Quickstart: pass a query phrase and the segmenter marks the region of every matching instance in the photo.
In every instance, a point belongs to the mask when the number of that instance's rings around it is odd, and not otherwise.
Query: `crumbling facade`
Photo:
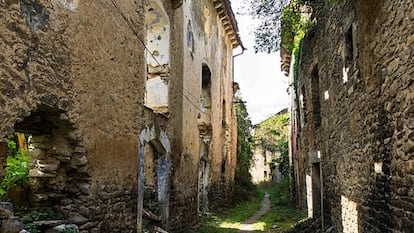
[[[234,16],[228,0],[170,1],[155,0],[141,1],[127,1],[27,0],[11,1],[7,0],[0,3],[0,110],[0,160],[4,169],[7,152],[7,139],[16,132],[26,134],[31,164],[29,202],[32,207],[55,207],[69,221],[78,225],[81,232],[140,232],[148,215],[162,228],[174,230],[194,225],[203,210],[230,198],[236,160],[236,125],[233,103],[232,50],[241,45]]]
[[[274,152],[258,146],[257,145],[253,152],[252,159],[252,163],[249,171],[251,175],[253,184],[256,184],[272,182],[278,182],[283,178],[280,172],[277,164],[275,164],[275,159],[280,158],[280,152]]]
[[[414,6],[412,1],[360,1],[346,0],[340,3],[330,3],[316,0],[313,15],[316,19],[316,26],[308,32],[303,41],[300,56],[298,84],[298,99],[294,99],[292,132],[293,136],[291,147],[298,203],[303,207],[307,206],[309,216],[316,218],[321,217],[325,226],[333,226],[339,232],[414,232],[414,85],[414,26]]]

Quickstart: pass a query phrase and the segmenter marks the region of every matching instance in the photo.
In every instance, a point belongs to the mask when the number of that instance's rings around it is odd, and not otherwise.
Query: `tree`
[[[252,140],[250,132],[252,127],[251,121],[248,114],[246,107],[241,98],[237,98],[237,103],[235,107],[236,111],[237,123],[237,146],[238,144],[237,153],[237,164],[235,174],[235,182],[239,187],[248,188],[252,186],[251,177],[249,171],[251,163],[252,157],[252,152],[251,148]]]
[[[248,15],[249,14],[259,22],[254,31],[255,37],[255,52],[264,52],[269,53],[279,51],[283,46],[288,52],[292,52],[295,36],[301,31],[306,30],[310,26],[304,18],[304,13],[310,13],[310,7],[304,7],[308,1],[304,0],[245,0],[244,5]]]

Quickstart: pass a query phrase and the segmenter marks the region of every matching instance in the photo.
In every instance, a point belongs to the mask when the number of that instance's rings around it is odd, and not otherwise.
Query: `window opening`
[[[313,108],[314,122],[316,127],[319,127],[321,124],[321,110],[320,97],[319,78],[319,72],[318,65],[316,65],[313,69],[311,74],[312,90],[312,100]]]
[[[146,53],[147,71],[145,101],[145,106],[157,113],[166,114],[168,113],[169,98],[169,82],[171,77],[170,70],[170,24],[169,17],[163,7],[162,3],[157,0],[148,1],[145,18],[146,22],[146,42],[149,52]]]

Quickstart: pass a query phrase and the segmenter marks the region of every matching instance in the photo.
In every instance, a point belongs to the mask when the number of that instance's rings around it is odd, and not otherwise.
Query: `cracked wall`
[[[162,137],[168,135],[171,154],[169,159],[161,156],[155,166],[159,167],[153,180],[158,185],[158,201],[169,202],[169,210],[162,212],[161,217],[172,230],[184,228],[196,224],[198,220],[197,200],[199,180],[199,153],[200,143],[198,125],[203,63],[208,64],[212,72],[211,101],[211,182],[208,186],[209,203],[216,204],[229,199],[234,175],[236,140],[236,130],[232,86],[232,43],[219,22],[217,13],[211,1],[180,2],[153,1],[159,5],[163,5],[163,22],[154,34],[149,33],[143,22],[151,23],[158,18],[147,17],[144,2],[107,1],[47,0],[34,0],[0,1],[0,76],[0,140],[3,145],[8,136],[18,129],[14,127],[44,107],[55,109],[70,123],[70,130],[48,136],[51,140],[40,142],[53,146],[38,153],[48,154],[47,161],[35,162],[37,171],[32,171],[33,176],[46,167],[57,174],[67,173],[56,192],[70,192],[70,198],[64,198],[56,205],[73,220],[83,220],[76,223],[83,232],[133,232],[137,227],[139,193],[144,189],[138,184],[142,130],[154,127],[163,132]],[[55,145],[75,151],[61,162],[52,150]],[[42,187],[37,190],[45,203],[49,204],[51,191]],[[87,180],[68,178],[77,169],[88,175]],[[154,90],[153,106],[148,105],[148,91]],[[146,53],[139,37],[147,44],[152,54]],[[66,129],[66,124],[55,123],[57,128]],[[77,168],[72,170],[60,169],[65,166]],[[187,35],[192,35],[190,42],[187,46]],[[160,64],[153,62],[152,56],[156,57]],[[65,138],[64,133],[78,142]],[[157,143],[152,140],[151,145],[157,148]],[[152,79],[157,81],[155,86],[150,83]],[[190,20],[192,27],[186,28]],[[48,113],[47,117],[56,116]]]

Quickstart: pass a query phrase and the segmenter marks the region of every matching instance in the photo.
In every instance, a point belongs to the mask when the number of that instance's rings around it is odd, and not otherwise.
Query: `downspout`
[[[232,81],[234,81],[234,63],[235,65],[234,59],[239,56],[245,53],[243,52],[246,50],[247,50],[242,44],[240,45],[242,50],[241,52],[237,54],[232,56]]]

